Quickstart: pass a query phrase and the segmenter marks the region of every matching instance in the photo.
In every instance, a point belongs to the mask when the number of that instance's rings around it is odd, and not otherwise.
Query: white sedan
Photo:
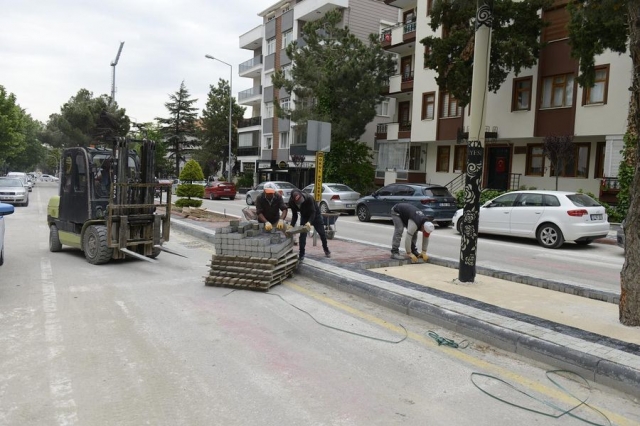
[[[5,225],[4,216],[14,213],[14,208],[11,204],[0,203],[0,265],[4,264],[4,239]]]
[[[605,208],[592,198],[583,193],[559,191],[511,191],[487,202],[480,207],[479,224],[479,233],[535,238],[544,248],[558,248],[566,241],[572,241],[581,245],[587,245],[598,239],[606,237],[610,228]],[[453,217],[453,227],[461,233],[473,233],[472,226],[463,220],[463,209],[459,209]]]

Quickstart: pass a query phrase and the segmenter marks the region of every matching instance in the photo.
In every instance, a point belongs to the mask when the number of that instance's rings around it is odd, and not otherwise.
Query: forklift
[[[47,220],[49,228],[49,248],[51,252],[59,252],[64,245],[82,250],[88,262],[95,265],[108,263],[111,259],[122,259],[128,256],[152,262],[163,251],[178,255],[162,245],[170,239],[171,186],[155,182],[155,142],[147,140],[133,140],[122,137],[111,138],[111,148],[99,147],[81,147],[67,148],[62,152],[60,167],[59,195],[50,199],[47,210]],[[140,154],[130,146],[133,142],[140,143]],[[161,195],[159,204],[154,203],[154,195],[159,191]],[[158,208],[164,209],[163,213],[156,212]]]

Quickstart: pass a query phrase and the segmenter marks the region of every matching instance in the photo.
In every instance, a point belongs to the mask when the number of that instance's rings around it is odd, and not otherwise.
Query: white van
[[[27,174],[23,172],[9,172],[6,177],[17,177],[23,180],[23,181],[28,187],[29,192],[32,192],[33,184],[33,183]]]

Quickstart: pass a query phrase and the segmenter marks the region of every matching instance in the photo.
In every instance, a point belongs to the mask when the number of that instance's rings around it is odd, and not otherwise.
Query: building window
[[[293,32],[294,31],[290,30],[283,33],[282,34],[282,49],[285,49],[293,40]]]
[[[437,146],[437,157],[436,172],[449,172],[449,168],[450,148],[449,146]]]
[[[290,103],[291,105],[290,98],[288,97],[280,100],[280,107],[283,111],[288,112],[290,112]]]
[[[267,41],[266,55],[274,54],[276,50],[275,37],[268,40]]]
[[[454,172],[460,172],[466,170],[467,154],[467,145],[456,145],[454,149]]]
[[[389,115],[389,108],[390,102],[389,98],[385,98],[380,104],[376,105],[376,115],[380,116],[384,116],[388,117]]]
[[[590,143],[574,143],[575,147],[575,151],[573,160],[562,166],[563,168],[559,175],[562,177],[569,177],[588,178],[590,147]],[[551,176],[555,176],[555,171],[552,164],[551,171]]]
[[[269,103],[265,103],[265,111],[264,118],[273,118],[273,111],[274,107],[272,102],[267,102]]]
[[[279,148],[282,149],[288,149],[289,147],[289,132],[281,132],[279,135]]]
[[[441,95],[441,111],[440,118],[447,118],[460,117],[462,114],[462,107],[459,106],[459,102],[451,94],[447,92],[443,92]]]
[[[429,46],[425,46],[424,48],[423,67],[425,69],[429,68],[428,67],[426,61],[427,63],[427,57],[431,54],[431,50]]]
[[[287,64],[287,65],[281,67],[282,73],[283,71],[284,76],[287,80],[291,80],[291,76],[292,66],[291,64]]]
[[[421,170],[422,158],[422,149],[423,149],[420,145],[410,146],[409,159],[409,170]]]
[[[605,178],[604,170],[605,158],[606,146],[606,142],[597,142],[596,149],[596,162],[594,174],[594,178]]]
[[[253,134],[250,132],[246,132],[244,133],[239,133],[238,136],[238,146],[241,147],[249,147],[253,146]]]
[[[589,88],[584,89],[583,105],[602,104],[607,104],[609,65],[601,66],[595,67],[595,77],[594,86]]]
[[[565,74],[544,78],[543,83],[541,109],[551,108],[572,107],[573,105],[574,75],[572,74]]]
[[[270,135],[264,137],[264,142],[263,149],[272,149],[273,143],[273,137]]]
[[[421,116],[422,120],[434,120],[435,104],[435,92],[430,92],[428,93],[423,93],[422,100],[422,109]]]
[[[512,111],[521,111],[530,110],[531,106],[532,78],[530,75],[529,77],[517,78],[513,80],[512,103]]]
[[[527,144],[527,150],[526,165],[525,174],[529,176],[544,176],[544,166],[545,158],[542,144]]]
[[[433,0],[427,0],[427,9],[426,11],[428,17],[432,9],[432,6]]]

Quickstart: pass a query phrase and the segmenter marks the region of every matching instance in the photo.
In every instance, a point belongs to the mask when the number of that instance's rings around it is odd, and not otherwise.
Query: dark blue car
[[[370,195],[360,198],[357,202],[356,213],[360,221],[367,222],[373,217],[391,218],[391,209],[395,204],[403,202],[412,204],[424,211],[427,216],[433,217],[433,222],[441,227],[447,227],[451,225],[453,217],[457,209],[457,202],[446,187],[440,185],[424,184],[412,184],[394,183],[381,188]]]

